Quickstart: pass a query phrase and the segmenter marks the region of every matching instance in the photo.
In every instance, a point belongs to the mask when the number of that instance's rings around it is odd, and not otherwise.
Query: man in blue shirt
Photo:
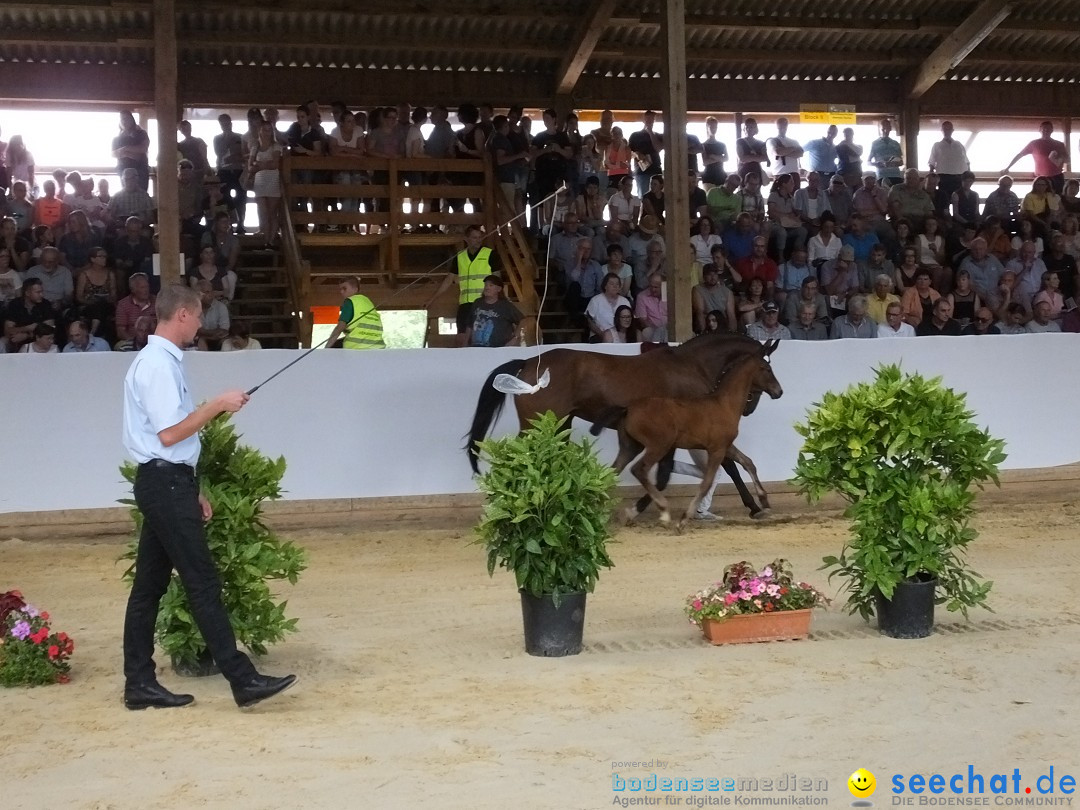
[[[818,172],[826,183],[837,170],[837,151],[834,143],[838,133],[836,125],[830,125],[824,137],[810,141],[803,146],[804,154],[807,158],[809,163],[809,171]]]
[[[890,137],[891,129],[891,119],[883,118],[879,123],[879,129],[880,137],[871,144],[868,156],[868,163],[876,168],[878,180],[884,188],[888,188],[901,182],[903,178],[900,167],[903,163],[903,155],[900,143]]]
[[[68,337],[68,342],[62,353],[103,352],[111,351],[107,341],[90,333],[88,325],[85,321],[77,320],[70,324],[67,331]]]
[[[203,523],[213,517],[210,503],[199,491],[195,470],[200,452],[199,431],[220,413],[239,411],[249,399],[243,391],[229,391],[195,408],[182,365],[185,348],[191,346],[201,325],[202,302],[196,290],[180,285],[164,286],[156,301],[158,327],[130,366],[124,384],[123,441],[128,454],[139,463],[134,486],[135,502],[143,516],[133,584],[126,611],[123,643],[125,684],[124,703],[129,710],[179,707],[193,703],[193,696],[171,693],[157,682],[153,659],[155,626],[160,602],[175,568],[188,596],[193,617],[219,670],[230,681],[235,702],[244,709],[289,688],[297,678],[293,675],[277,678],[259,674],[247,655],[237,650],[234,632],[221,599],[221,584],[206,541]]]

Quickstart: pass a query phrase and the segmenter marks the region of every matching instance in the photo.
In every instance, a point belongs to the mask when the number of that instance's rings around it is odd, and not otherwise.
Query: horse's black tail
[[[474,473],[479,473],[479,452],[475,443],[484,439],[504,407],[506,395],[494,388],[492,384],[496,376],[503,373],[517,375],[526,363],[526,359],[516,359],[503,364],[493,370],[483,384],[470,430],[467,436],[467,443],[464,448]]]
[[[656,478],[656,486],[658,490],[663,491],[669,483],[674,464],[675,448],[672,448],[658,463]],[[639,514],[643,512],[651,504],[652,500],[651,496],[646,493],[636,503],[636,509]]]
[[[624,407],[612,407],[600,413],[590,429],[590,433],[595,436],[599,435],[601,431],[611,426],[625,415],[627,409]]]

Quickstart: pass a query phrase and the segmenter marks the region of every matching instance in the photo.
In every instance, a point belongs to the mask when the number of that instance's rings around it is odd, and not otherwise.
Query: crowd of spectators
[[[727,172],[728,149],[715,139],[716,121],[709,119],[706,142],[688,134],[691,232],[679,235],[666,231],[664,183],[658,164],[665,137],[653,130],[655,114],[649,110],[622,150],[622,133],[613,126],[611,147],[579,161],[602,166],[561,201],[549,247],[550,265],[565,290],[567,308],[591,341],[622,341],[627,336],[615,323],[629,307],[638,340],[666,340],[667,247],[673,238],[689,238],[694,258],[692,295],[695,331],[741,331],[757,338],[827,339],[1066,331],[1080,331],[1080,316],[1075,303],[1080,236],[1080,182],[1064,178],[1070,152],[1048,123],[1005,169],[1027,154],[1035,159],[1037,177],[1022,197],[1013,191],[1013,179],[1005,172],[985,201],[977,194],[964,145],[953,138],[953,123],[946,121],[928,157],[929,172],[906,166],[889,118],[879,121],[879,136],[865,151],[849,129],[826,126],[821,136],[802,145],[787,135],[788,120],[777,119],[775,134],[762,141],[754,118],[744,120],[744,136],[735,143],[733,171]],[[602,143],[603,122],[588,144]],[[604,218],[594,199],[608,200]]]
[[[149,137],[129,112],[121,112],[118,133],[111,145],[122,187],[112,194],[106,181],[59,169],[39,183],[33,158],[18,135],[0,145],[0,353],[42,353],[140,349],[155,326],[154,297],[160,283],[155,267],[157,205],[149,193]],[[250,338],[243,323],[231,323],[227,306],[236,293],[240,243],[234,231],[237,204],[228,198],[229,177],[209,166],[205,142],[191,137],[190,124],[181,123],[176,167],[182,251],[187,284],[210,287],[205,299],[207,325],[199,335],[198,349],[258,348],[258,341]]]
[[[249,109],[243,134],[222,114],[210,146],[182,122],[177,143],[180,227],[188,281],[203,291],[207,321],[198,346],[211,349],[258,346],[228,314],[237,287],[236,269],[249,199],[256,202],[260,236],[269,248],[278,242],[282,155],[488,159],[503,194],[517,212],[532,209],[531,226],[545,247],[571,314],[589,341],[667,340],[668,247],[672,239],[689,239],[695,260],[692,291],[695,331],[742,331],[760,338],[864,337],[1032,331],[1080,330],[1074,300],[1080,240],[1080,182],[1064,178],[1070,152],[1049,124],[1004,169],[1026,155],[1034,157],[1038,177],[1021,197],[1007,173],[984,201],[977,195],[964,147],[946,120],[927,160],[929,172],[908,166],[887,118],[868,149],[832,125],[804,145],[789,136],[785,117],[761,140],[757,121],[748,117],[731,153],[717,137],[718,121],[707,118],[705,140],[687,134],[690,233],[669,233],[661,158],[665,135],[655,131],[656,113],[644,111],[640,129],[625,134],[606,110],[597,127],[582,131],[577,116],[544,109],[537,134],[520,106],[498,115],[490,104],[460,104],[454,129],[447,107],[392,106],[353,112],[340,102],[332,103],[326,133],[321,106],[313,100],[295,108],[295,123],[279,130],[277,109]],[[0,306],[3,352],[138,348],[153,326],[155,201],[149,195],[148,135],[126,111],[111,147],[123,185],[115,194],[92,178],[58,170],[38,188],[33,159],[19,135],[0,143]],[[298,180],[357,184],[386,182],[379,171],[339,171]],[[386,204],[358,197],[321,202],[341,212]],[[412,201],[429,212],[465,205],[449,189],[444,199]],[[420,171],[403,177],[408,184],[431,184],[439,179]]]

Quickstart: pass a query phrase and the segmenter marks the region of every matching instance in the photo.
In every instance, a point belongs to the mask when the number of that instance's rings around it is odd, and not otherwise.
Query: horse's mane
[[[683,354],[689,352],[695,352],[713,345],[723,343],[741,343],[761,345],[759,341],[747,335],[736,333],[716,332],[712,333],[702,333],[670,349],[677,354]]]
[[[764,352],[765,348],[761,343],[756,340],[751,338],[756,345],[761,350],[761,354],[756,354],[752,352],[743,353],[730,358],[721,369],[710,393],[715,393],[723,381],[726,375],[731,372],[746,360],[759,358]]]

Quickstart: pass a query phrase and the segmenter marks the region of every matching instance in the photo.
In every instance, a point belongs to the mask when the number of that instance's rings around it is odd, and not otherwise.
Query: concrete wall
[[[268,454],[287,457],[286,498],[305,500],[470,493],[475,491],[462,446],[482,382],[492,368],[510,358],[535,356],[535,349],[408,350],[377,352],[318,351],[261,389],[235,420],[246,441]],[[885,341],[850,340],[824,343],[784,342],[773,356],[774,369],[786,392],[779,401],[763,400],[756,413],[743,421],[737,445],[755,460],[763,480],[781,481],[789,477],[801,442],[792,426],[822,394],[871,377],[875,365],[899,360],[907,370],[943,375],[948,384],[967,393],[979,423],[1007,441],[1008,469],[1048,467],[1080,461],[1080,436],[1073,413],[1080,398],[1080,335],[1035,335],[978,338],[927,338]],[[8,429],[0,448],[0,513],[112,507],[127,491],[117,469],[125,457],[121,442],[122,380],[133,355],[0,355],[0,412]],[[208,398],[226,387],[251,388],[297,355],[293,351],[267,350],[226,354],[190,353],[185,360],[196,400]],[[498,434],[517,430],[516,419],[510,402],[495,430]],[[599,444],[602,458],[614,458],[615,438],[609,431]],[[633,351],[636,347],[608,347],[609,351]]]

